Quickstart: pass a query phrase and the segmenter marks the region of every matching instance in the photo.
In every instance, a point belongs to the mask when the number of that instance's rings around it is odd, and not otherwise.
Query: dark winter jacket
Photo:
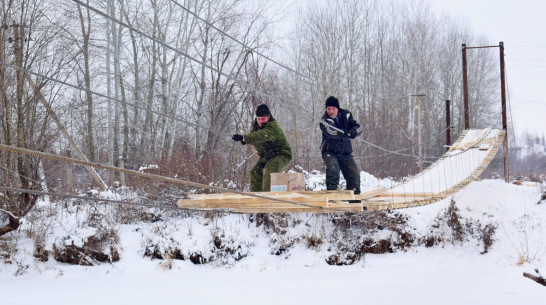
[[[354,119],[350,111],[343,109],[339,109],[337,118],[333,119],[325,112],[321,119],[325,124],[319,124],[322,132],[321,152],[327,151],[339,154],[347,154],[352,153],[352,149],[351,140],[362,133],[362,127]],[[335,130],[327,126],[331,126],[330,125],[345,132],[342,134]]]
[[[292,153],[291,148],[284,134],[277,121],[271,116],[268,122],[265,123],[260,127],[255,119],[250,133],[244,135],[245,140],[245,144],[249,144],[254,145],[262,162],[267,162],[267,160],[279,155],[283,155],[292,158]]]

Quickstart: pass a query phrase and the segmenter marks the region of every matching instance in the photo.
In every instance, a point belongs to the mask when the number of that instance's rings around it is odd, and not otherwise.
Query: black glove
[[[238,141],[242,142],[243,140],[243,136],[239,134],[236,134],[232,136],[232,140],[237,141],[235,142],[240,142]]]
[[[352,129],[353,130],[350,130],[348,134],[351,139],[355,139],[357,135],[357,134],[356,130]]]

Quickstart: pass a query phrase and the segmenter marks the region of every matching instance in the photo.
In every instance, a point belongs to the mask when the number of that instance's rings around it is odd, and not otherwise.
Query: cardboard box
[[[306,186],[303,173],[271,173],[271,192],[296,191],[306,191]]]

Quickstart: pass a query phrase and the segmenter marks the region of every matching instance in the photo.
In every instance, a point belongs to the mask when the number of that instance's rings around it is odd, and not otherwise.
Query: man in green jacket
[[[250,132],[244,135],[236,134],[232,136],[232,140],[240,142],[244,145],[249,144],[254,145],[260,158],[250,172],[250,192],[257,192],[270,191],[271,173],[280,173],[290,162],[292,158],[292,153],[291,148],[284,134],[277,121],[273,118],[267,105],[261,103],[256,110],[256,118]]]

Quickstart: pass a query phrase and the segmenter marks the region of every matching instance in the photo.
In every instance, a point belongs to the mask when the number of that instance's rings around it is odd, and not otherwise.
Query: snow
[[[408,217],[408,222],[418,236],[430,232],[433,221],[454,201],[462,216],[484,224],[492,223],[497,225],[494,242],[488,253],[480,254],[483,248],[477,241],[446,243],[429,248],[418,246],[408,250],[384,254],[367,254],[355,264],[346,266],[330,266],[324,261],[327,254],[326,245],[317,250],[312,250],[299,243],[281,255],[271,255],[271,242],[265,234],[248,221],[248,215],[226,215],[212,219],[205,217],[166,217],[161,221],[143,224],[117,225],[120,242],[120,261],[91,267],[77,266],[56,262],[51,255],[46,263],[32,259],[33,242],[26,237],[24,230],[30,230],[31,219],[26,220],[25,227],[10,237],[17,242],[18,252],[10,264],[0,262],[0,304],[159,304],[174,303],[197,304],[341,304],[345,302],[387,304],[541,304],[546,296],[546,288],[522,276],[523,272],[534,273],[534,269],[545,270],[545,241],[542,231],[546,221],[546,201],[538,204],[546,186],[534,183],[516,185],[497,180],[483,180],[474,182],[451,197],[430,205],[396,211]],[[187,260],[153,260],[143,256],[143,243],[148,239],[160,243],[172,238],[178,241],[184,250],[203,250],[210,246],[211,234],[218,230],[227,236],[236,236],[238,241],[244,241],[248,256],[239,261],[196,265]],[[48,241],[71,234],[73,240],[90,233],[84,225],[83,207],[77,214],[65,212],[60,223],[53,223],[47,232]],[[318,219],[312,214],[302,214],[301,218],[310,225],[290,228],[287,237],[300,235],[302,230],[321,231]],[[376,186],[390,182],[375,180],[370,174],[362,173],[363,183]],[[320,187],[321,173],[307,173],[307,181]],[[40,207],[54,206],[56,203],[41,202]],[[151,209],[155,214],[162,211]]]

